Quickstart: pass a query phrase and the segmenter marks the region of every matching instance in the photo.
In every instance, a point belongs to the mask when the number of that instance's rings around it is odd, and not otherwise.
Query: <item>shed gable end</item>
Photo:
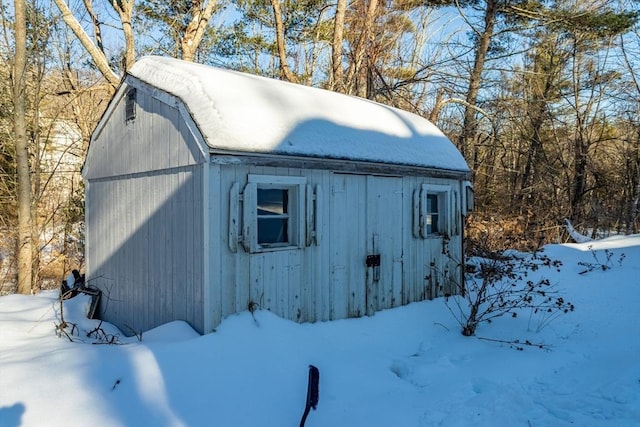
[[[118,91],[92,136],[83,172],[85,179],[93,179],[128,175],[183,167],[207,162],[201,135],[181,102],[175,98],[132,78],[128,77]]]

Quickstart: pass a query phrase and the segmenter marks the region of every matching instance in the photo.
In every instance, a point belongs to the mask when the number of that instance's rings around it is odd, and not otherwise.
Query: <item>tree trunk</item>
[[[572,62],[573,106],[575,114],[575,127],[572,145],[573,175],[570,190],[570,212],[571,218],[576,222],[583,219],[580,210],[585,195],[588,152],[588,137],[585,130],[586,123],[588,116],[588,106],[583,106],[583,99],[581,96],[582,80],[584,71],[582,67],[583,61],[583,53],[581,45],[582,39],[574,35],[572,42],[573,43],[572,54]],[[590,103],[587,99],[585,104]]]
[[[581,219],[580,210],[585,194],[586,184],[587,155],[586,144],[584,141],[582,133],[582,129],[578,129],[578,134],[574,136],[573,151],[574,171],[571,188],[571,216],[573,220]]]
[[[74,16],[64,0],[54,0],[62,15],[63,20],[76,36],[85,49],[89,54],[98,69],[103,76],[109,83],[114,88],[118,86],[120,82],[120,78],[116,74],[111,68],[105,54],[94,44],[89,36],[84,30],[82,26]]]
[[[334,30],[332,48],[332,84],[331,88],[335,91],[345,93],[342,61],[344,24],[347,2],[346,0],[338,0],[336,8],[336,12],[334,20]]]
[[[134,0],[111,0],[111,4],[114,9],[119,15],[125,40],[125,52],[122,67],[124,72],[128,71],[135,61],[135,46],[133,29],[132,24],[132,16]]]
[[[470,142],[477,132],[476,110],[472,107],[476,107],[481,80],[483,70],[493,33],[498,9],[497,6],[497,0],[487,0],[484,18],[485,26],[477,41],[473,68],[469,78],[469,83],[464,114],[464,118],[461,133],[458,139],[458,147],[463,155],[467,155]]]
[[[273,9],[276,29],[276,39],[278,51],[281,75],[285,80],[298,83],[297,77],[291,72],[287,62],[284,32],[284,28],[279,0],[271,0],[271,4]]]
[[[443,99],[443,89],[441,88],[436,91],[436,95],[434,103],[434,106],[428,117],[428,120],[435,124],[436,124],[441,109],[444,103],[442,97]]]
[[[631,147],[628,164],[628,168],[631,184],[631,196],[628,211],[628,217],[626,221],[626,234],[632,234],[639,231],[636,227],[637,222],[640,218],[640,127],[636,121],[635,125],[636,129],[635,142],[631,144]],[[630,59],[628,49],[625,45],[624,41],[624,37],[620,37],[620,44],[625,65],[627,69],[627,75],[631,82],[634,90],[635,99],[640,99],[640,82],[638,78],[639,72]],[[636,32],[637,38],[640,42],[640,34]]]
[[[102,33],[99,20],[93,9],[92,0],[83,0],[83,2],[87,11],[92,22],[94,32],[94,36],[97,46],[100,51],[104,52]]]
[[[31,207],[31,186],[28,145],[26,131],[26,62],[27,58],[26,47],[26,7],[25,0],[14,0],[15,14],[15,48],[13,84],[14,118],[14,130],[18,186],[17,194],[18,208],[17,262],[18,272],[18,293],[27,294],[31,293],[33,283],[32,274],[32,230]]]
[[[209,0],[204,10],[202,10],[202,4],[200,0],[195,0],[193,3],[193,16],[186,29],[181,41],[182,60],[194,62],[196,54],[204,35],[217,2],[216,0]]]
[[[637,167],[636,182],[635,187],[633,191],[634,194],[631,201],[629,211],[629,217],[627,221],[626,234],[632,234],[637,232],[636,226],[636,222],[640,216],[640,167]],[[638,164],[640,166],[640,157]]]
[[[378,0],[370,0],[368,6],[364,25],[362,41],[359,51],[356,55],[357,67],[357,84],[356,95],[363,98],[370,98],[372,93],[371,82],[371,77],[373,62],[371,58],[372,42],[374,35],[374,27],[378,4]]]
[[[366,6],[365,18],[360,36],[356,42],[353,51],[353,59],[349,66],[345,83],[345,92],[356,95],[365,99],[370,91],[367,85],[369,80],[369,70],[371,63],[367,58],[371,48],[371,40],[373,36],[373,27],[377,12],[378,0],[370,0]]]
[[[547,76],[543,93],[534,94],[534,98],[529,104],[529,118],[530,124],[529,135],[522,135],[529,144],[524,169],[519,190],[520,200],[520,212],[522,212],[523,206],[526,199],[526,194],[529,190],[528,188],[532,179],[532,173],[536,174],[540,155],[543,149],[542,137],[541,134],[547,108],[545,100],[549,98],[549,92],[552,88],[550,79],[551,77]]]

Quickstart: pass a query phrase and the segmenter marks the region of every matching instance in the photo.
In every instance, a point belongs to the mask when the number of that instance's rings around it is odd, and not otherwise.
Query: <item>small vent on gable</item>
[[[125,123],[129,123],[129,122],[134,120],[136,115],[136,88],[131,88],[127,91],[126,98],[126,114]]]

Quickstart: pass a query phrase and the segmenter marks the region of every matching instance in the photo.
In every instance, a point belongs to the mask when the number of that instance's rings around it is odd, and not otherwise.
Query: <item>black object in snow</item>
[[[300,423],[300,427],[304,427],[306,420],[311,408],[316,409],[318,404],[319,398],[319,372],[318,368],[312,365],[309,365],[308,387],[307,392],[307,396],[305,410]]]

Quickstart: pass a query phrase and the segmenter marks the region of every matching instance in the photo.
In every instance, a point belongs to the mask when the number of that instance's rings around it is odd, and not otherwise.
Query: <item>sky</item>
[[[543,254],[562,263],[559,269],[542,266],[526,275],[531,280],[547,279],[556,292],[575,306],[575,310],[551,320],[527,310],[480,324],[475,336],[465,338],[460,331],[456,301],[464,308],[464,301],[458,297],[421,302],[379,312],[370,317],[301,324],[279,318],[267,311],[244,312],[227,317],[215,332],[201,337],[184,322],[172,322],[128,339],[112,325],[84,318],[90,301],[83,295],[65,301],[62,312],[55,290],[31,296],[13,295],[0,297],[0,426],[270,426],[298,425],[305,407],[309,364],[319,368],[319,404],[308,416],[305,426],[640,426],[640,234],[575,244],[546,245],[536,256],[511,251],[507,254],[536,263]],[[59,329],[63,315],[68,327]],[[476,257],[471,264],[484,262]]]

